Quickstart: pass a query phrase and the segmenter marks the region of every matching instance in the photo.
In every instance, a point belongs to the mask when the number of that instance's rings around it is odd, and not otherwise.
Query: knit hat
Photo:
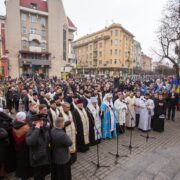
[[[75,103],[76,105],[81,104],[84,102],[80,99],[78,99]]]
[[[26,120],[26,116],[25,112],[18,112],[16,115],[16,121],[21,122],[27,121]]]

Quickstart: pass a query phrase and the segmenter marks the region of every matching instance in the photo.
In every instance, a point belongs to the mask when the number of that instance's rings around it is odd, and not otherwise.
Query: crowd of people
[[[126,130],[137,128],[145,132],[151,130],[163,132],[165,119],[175,121],[175,114],[179,96],[173,84],[173,78],[160,79],[144,81],[134,81],[129,78],[124,80],[109,78],[102,78],[84,79],[86,78],[61,80],[56,77],[51,79],[47,78],[43,79],[39,78],[28,78],[10,79],[0,85],[0,179],[3,179],[6,173],[15,171],[18,178],[25,180],[32,176],[36,180],[44,180],[46,175],[51,173],[51,180],[71,180],[71,165],[77,161],[77,152],[84,152],[88,151],[90,147],[99,143],[104,139],[110,139],[126,132]]]

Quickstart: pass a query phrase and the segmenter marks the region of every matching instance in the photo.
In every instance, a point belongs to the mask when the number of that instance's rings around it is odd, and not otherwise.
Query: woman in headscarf
[[[102,138],[106,139],[107,138],[112,138],[112,137],[117,135],[116,132],[116,120],[113,108],[112,98],[112,94],[111,93],[107,93],[104,98],[103,102],[101,106],[102,125]]]
[[[20,178],[23,180],[25,180],[32,176],[32,168],[30,167],[29,158],[29,149],[27,145],[25,140],[27,132],[29,131],[30,127],[27,122],[26,119],[26,114],[23,112],[18,112],[16,116],[16,120],[14,121],[13,126],[12,133],[14,141],[16,156],[16,177]]]

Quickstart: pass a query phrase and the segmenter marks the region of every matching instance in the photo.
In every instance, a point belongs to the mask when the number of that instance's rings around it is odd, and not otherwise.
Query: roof
[[[75,30],[76,32],[77,28],[69,17],[67,17],[68,23],[69,30],[70,29]]]
[[[84,38],[88,38],[97,34],[102,33],[113,28],[121,28],[125,33],[134,38],[134,35],[128,31],[123,27],[122,28],[121,24],[115,23],[111,24],[110,26],[106,27],[105,28],[95,32],[91,34],[88,34],[80,38],[73,42],[77,42],[84,39]]]
[[[47,12],[48,10],[48,5],[46,0],[20,0],[20,6],[27,7],[25,8],[30,8],[32,3],[37,5],[37,10],[43,11]]]

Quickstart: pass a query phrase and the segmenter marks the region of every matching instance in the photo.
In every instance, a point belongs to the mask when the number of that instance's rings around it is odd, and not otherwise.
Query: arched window
[[[31,44],[31,46],[35,47],[39,47],[40,45],[39,41],[38,41],[34,39],[35,40],[32,40],[30,44]]]

